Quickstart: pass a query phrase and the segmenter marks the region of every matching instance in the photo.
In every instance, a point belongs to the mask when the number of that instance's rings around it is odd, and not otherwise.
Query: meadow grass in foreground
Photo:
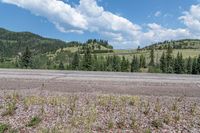
[[[37,132],[42,133],[89,132],[131,132],[145,133],[158,132],[200,132],[200,108],[199,104],[200,98],[174,97],[165,97],[143,96],[115,95],[91,94],[53,94],[46,92],[39,94],[27,94],[12,92],[10,92],[5,95],[0,97],[1,108],[0,109],[0,133],[9,132]]]

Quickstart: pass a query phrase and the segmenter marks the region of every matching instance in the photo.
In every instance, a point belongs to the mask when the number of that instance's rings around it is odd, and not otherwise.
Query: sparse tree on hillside
[[[26,47],[26,49],[24,53],[22,54],[21,59],[21,67],[24,68],[25,67],[26,68],[30,68],[32,64],[32,54],[28,47]]]
[[[107,66],[106,70],[109,71],[113,71],[113,57],[112,56],[108,56],[106,59],[106,66]]]
[[[164,73],[166,73],[167,69],[166,71],[167,67],[167,63],[166,59],[165,52],[163,52],[161,57],[160,60],[160,70]]]
[[[122,58],[121,65],[121,71],[124,72],[128,72],[129,70],[129,61],[125,59],[124,55]]]
[[[140,56],[140,66],[139,64],[140,68],[145,68],[146,66],[146,59],[144,55],[142,53]]]
[[[155,57],[154,52],[154,48],[151,48],[150,55],[150,61],[149,66],[155,66],[155,62],[154,59]]]
[[[197,61],[197,73],[200,74],[200,56],[199,54]]]
[[[166,68],[167,72],[168,73],[173,73],[174,60],[172,55],[173,51],[172,47],[169,45],[167,47],[166,58],[167,70]]]
[[[119,57],[115,55],[113,57],[113,71],[118,71],[116,72],[120,71],[121,67],[120,68],[121,61],[120,57]]]
[[[60,61],[58,68],[60,70],[64,70],[65,69],[64,65],[62,61]]]
[[[79,70],[79,61],[80,59],[79,54],[80,53],[76,52],[73,57],[72,64],[72,70]]]
[[[193,59],[192,70],[192,74],[197,74],[198,73],[197,68],[197,59],[195,58]]]
[[[190,56],[187,60],[186,68],[187,74],[192,74],[192,58]]]
[[[92,70],[95,71],[99,71],[100,67],[99,69],[99,66],[100,63],[98,57],[95,53],[92,57]]]
[[[175,60],[174,68],[174,72],[178,74],[183,74],[185,69],[184,68],[184,61],[182,55],[183,54],[178,52],[177,56]]]
[[[89,47],[87,47],[84,53],[83,60],[83,70],[90,71],[92,68],[92,58],[91,51]]]
[[[140,64],[139,66],[139,61],[136,55],[134,55],[133,58],[131,65],[131,72],[138,72],[139,70]]]

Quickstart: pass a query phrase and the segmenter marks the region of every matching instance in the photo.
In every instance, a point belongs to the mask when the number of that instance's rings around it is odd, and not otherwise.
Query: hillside
[[[86,42],[87,43],[82,43],[74,41],[66,43],[66,42],[59,40],[55,39],[45,38],[35,34],[28,32],[14,32],[1,28],[0,29],[0,55],[4,57],[14,57],[25,50],[26,47],[30,47],[29,48],[34,55],[37,55],[47,53],[47,52],[54,53],[61,50],[62,49],[68,50],[69,49],[75,49],[74,52],[78,50],[79,47],[81,51],[82,50],[86,47],[91,47],[93,50],[93,52],[100,53],[105,53],[103,52],[109,53],[107,52],[112,52],[113,47],[110,45],[109,45],[107,41],[100,40],[94,39],[93,40],[91,39]]]
[[[169,41],[159,42],[146,47],[142,48],[142,50],[149,49],[153,48],[157,50],[162,50],[167,49],[167,46],[170,45],[172,45],[170,46],[174,49],[200,49],[200,40],[196,39],[186,39],[182,40],[178,40],[174,41],[175,40]]]
[[[4,57],[13,57],[24,51],[26,47],[29,47],[33,53],[34,54],[40,54],[48,52],[56,51],[58,48],[62,48],[67,46],[67,43],[59,40],[46,38],[40,36],[29,32],[14,32],[10,31],[0,28],[0,55]]]

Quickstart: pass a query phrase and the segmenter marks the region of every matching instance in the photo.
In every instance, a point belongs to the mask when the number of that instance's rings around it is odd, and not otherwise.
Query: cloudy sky
[[[116,48],[124,49],[131,48],[135,48],[139,45],[142,47],[158,41],[183,39],[186,38],[195,38],[200,39],[200,0],[0,0],[0,27],[15,31],[28,31],[47,37],[61,39],[65,41],[70,41],[74,40],[79,41],[86,41],[87,39],[94,38],[107,40]]]

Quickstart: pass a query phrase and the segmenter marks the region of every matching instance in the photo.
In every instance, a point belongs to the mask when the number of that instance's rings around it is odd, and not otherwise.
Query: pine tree
[[[165,53],[163,52],[161,57],[160,60],[160,70],[164,73],[168,72],[167,71],[167,63]]]
[[[113,57],[112,56],[108,56],[107,58],[106,65],[107,66],[106,71],[113,71]]]
[[[80,59],[79,54],[80,53],[76,52],[73,57],[72,64],[72,70],[79,70],[79,61]]]
[[[155,66],[155,63],[154,59],[155,57],[154,52],[154,48],[152,48],[150,52],[150,61],[149,66]]]
[[[106,71],[106,61],[104,57],[105,56],[101,56],[99,59],[99,70],[102,71]]]
[[[197,60],[197,74],[200,74],[200,54]]]
[[[190,56],[187,60],[186,68],[187,74],[192,74],[192,58]]]
[[[173,73],[174,60],[172,55],[173,51],[172,47],[169,45],[167,46],[166,59],[166,65],[167,67],[166,72],[169,73]]]
[[[192,74],[197,74],[198,73],[197,68],[197,59],[195,58],[193,59],[192,70]]]
[[[145,68],[146,66],[146,59],[144,55],[142,53],[140,56],[140,66],[139,64],[140,68]]]
[[[184,61],[182,55],[183,54],[178,52],[177,56],[175,60],[174,67],[174,71],[176,74],[180,74],[184,73],[184,69],[185,71],[184,66]]]
[[[138,72],[139,70],[139,65],[140,67],[139,62],[139,61],[136,55],[134,55],[133,58],[131,65],[131,72]]]
[[[31,67],[32,63],[32,54],[28,47],[26,47],[26,49],[24,53],[22,54],[21,59],[21,67],[24,68],[24,67],[27,68]]]
[[[120,57],[119,57],[115,55],[113,57],[113,70],[118,72],[119,70],[120,72],[121,66],[120,68],[121,61]]]
[[[96,54],[95,53],[92,57],[92,70],[94,71],[98,71],[99,69],[99,60]]]
[[[126,72],[129,72],[130,70],[130,63],[128,59],[126,59]],[[138,62],[138,64],[139,64],[139,63]]]
[[[180,75],[181,74],[185,73],[185,61],[184,61],[182,53],[180,53],[179,58],[180,71]]]
[[[83,62],[83,70],[89,71],[92,70],[92,58],[91,51],[89,47],[87,47],[84,53]]]
[[[60,61],[58,68],[60,70],[64,70],[65,69],[64,65],[62,61]]]
[[[129,70],[129,61],[125,59],[124,55],[122,58],[121,65],[121,71],[124,72],[128,72]]]

